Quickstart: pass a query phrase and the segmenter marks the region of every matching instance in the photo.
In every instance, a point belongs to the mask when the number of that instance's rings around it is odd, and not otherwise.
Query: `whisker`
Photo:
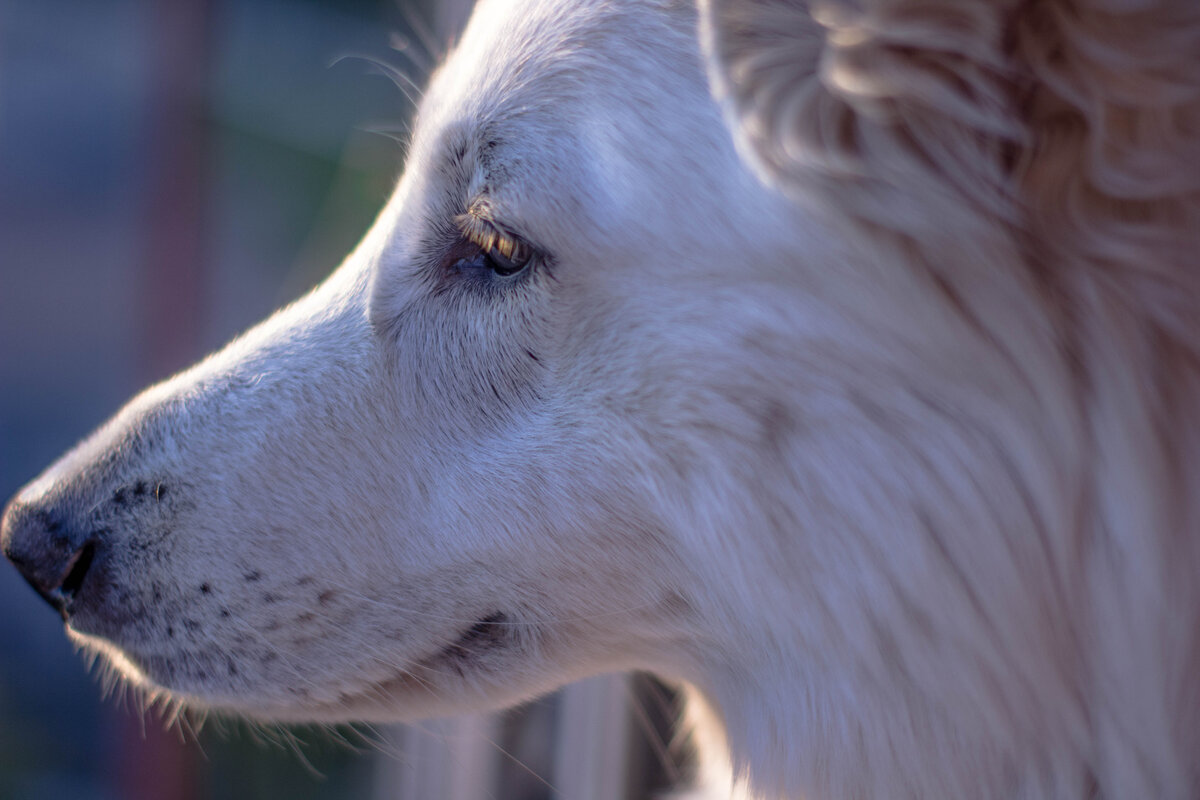
[[[535,770],[530,767],[521,760],[504,748],[497,742],[489,737],[487,740],[488,743],[511,761],[549,789],[553,796],[558,797],[562,794],[558,789]]]
[[[361,125],[359,129],[366,133],[386,137],[400,146],[402,157],[406,157],[412,140],[412,127],[406,123],[397,121],[392,122]]]
[[[428,53],[420,53],[416,51],[410,38],[398,33],[392,33],[389,39],[389,46],[400,55],[406,58],[426,77],[430,74],[433,66],[433,57]]]
[[[345,61],[354,60],[365,62],[370,73],[381,75],[389,79],[405,96],[412,105],[418,105],[423,96],[423,91],[420,85],[398,67],[369,54],[351,53],[338,56],[329,63],[330,69]]]
[[[416,36],[424,50],[429,63],[440,61],[446,54],[447,46],[439,41],[428,24],[411,4],[405,4],[400,8],[408,26]]]

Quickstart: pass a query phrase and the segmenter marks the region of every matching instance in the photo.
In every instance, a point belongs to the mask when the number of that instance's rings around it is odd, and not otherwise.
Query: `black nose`
[[[69,614],[72,602],[81,590],[94,560],[100,543],[95,536],[78,536],[49,510],[14,501],[5,511],[0,528],[0,541],[4,554],[17,568],[25,579],[46,601],[66,618]]]

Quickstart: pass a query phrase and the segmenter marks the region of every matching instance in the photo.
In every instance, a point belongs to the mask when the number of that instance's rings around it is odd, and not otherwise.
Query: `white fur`
[[[71,617],[73,635],[108,654],[131,681],[194,703],[268,718],[392,720],[507,705],[595,672],[639,667],[688,683],[711,765],[728,753],[741,791],[759,798],[1182,798],[1200,795],[1200,615],[1197,240],[1200,227],[1200,21],[1190,3],[711,1],[701,27],[720,104],[711,101],[692,7],[667,0],[484,2],[423,100],[404,178],[367,239],[325,285],[191,370],[145,393],[18,497],[21,505],[57,508],[108,534],[97,584],[111,594],[109,605]],[[437,267],[455,237],[453,219],[477,203],[549,257],[515,280],[471,279]],[[140,480],[168,490],[154,501],[119,507],[109,498]],[[463,633],[498,612],[505,617],[480,644]]]

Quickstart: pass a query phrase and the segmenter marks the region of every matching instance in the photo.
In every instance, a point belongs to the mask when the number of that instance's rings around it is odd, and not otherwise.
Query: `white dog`
[[[422,101],[405,176],[364,243],[326,284],[188,372],[149,390],[17,496],[4,517],[4,552],[63,614],[72,637],[103,653],[130,682],[188,703],[272,719],[393,720],[504,706],[596,672],[639,667],[689,683],[712,760],[727,752],[742,790],[761,798],[1184,798],[1200,796],[1200,11],[1190,0],[800,2],[795,0],[716,0],[701,13],[679,0],[486,0]],[[699,41],[704,41],[719,102],[712,101]]]

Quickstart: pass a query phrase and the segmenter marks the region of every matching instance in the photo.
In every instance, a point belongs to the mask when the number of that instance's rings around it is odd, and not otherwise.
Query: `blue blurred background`
[[[420,82],[423,71],[390,47],[396,34],[417,42],[412,20],[446,31],[433,5],[379,0],[0,0],[0,503],[143,386],[178,370],[316,283],[337,265],[369,225],[401,170],[401,146],[364,128],[403,128],[412,110],[404,95],[360,61],[333,61],[345,54],[367,54],[406,68]],[[357,753],[326,732],[300,732],[300,745],[228,724],[189,738],[106,700],[63,634],[61,622],[6,564],[0,564],[0,797],[6,800],[154,798],[370,797],[372,753]]]

